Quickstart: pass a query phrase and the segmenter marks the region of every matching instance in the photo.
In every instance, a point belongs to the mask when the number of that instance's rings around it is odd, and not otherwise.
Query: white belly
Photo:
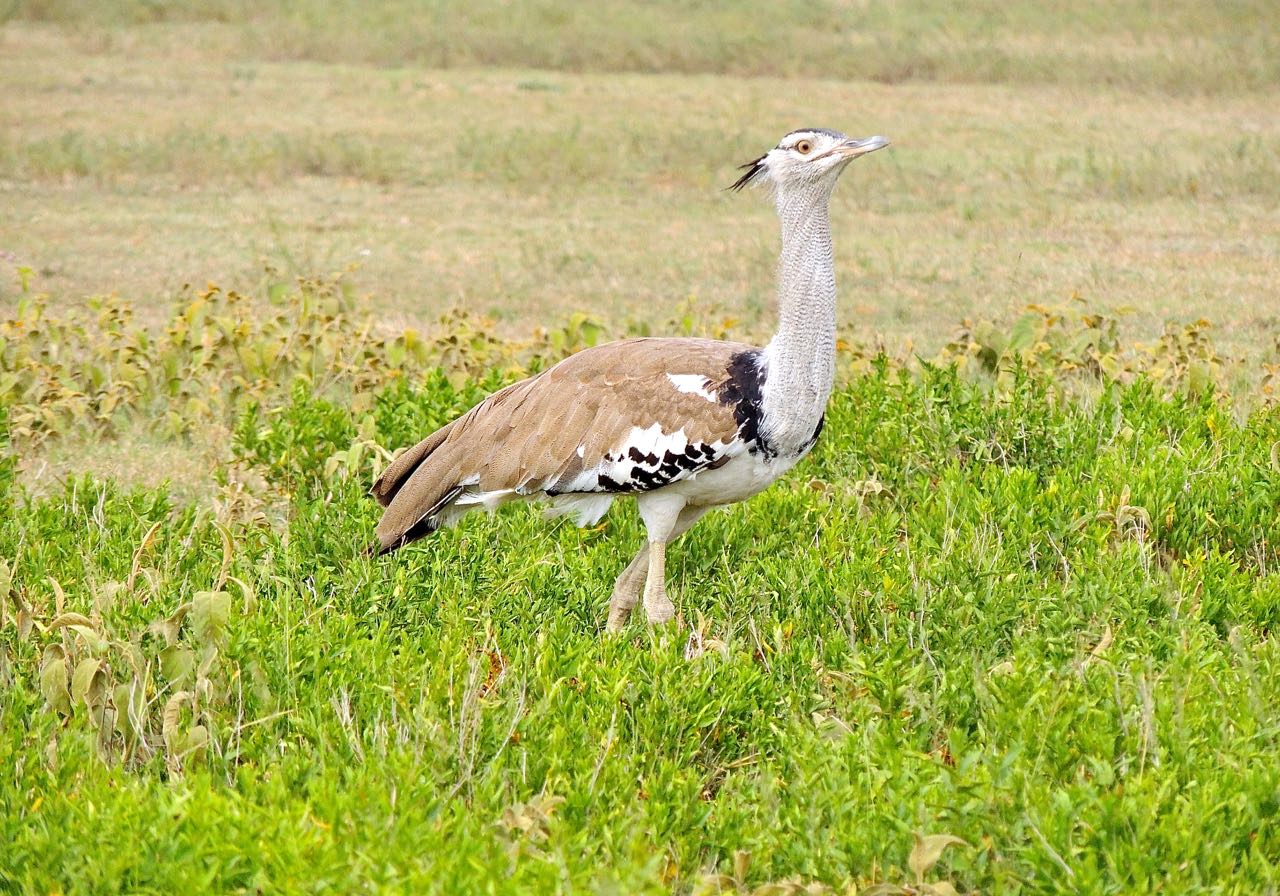
[[[808,453],[807,449],[801,454],[769,455],[742,450],[716,468],[705,468],[689,476],[653,490],[633,495],[640,500],[666,495],[683,499],[683,504],[692,507],[715,507],[745,500],[764,490],[787,472]],[[549,500],[548,516],[567,514],[575,516],[578,526],[594,525],[609,509],[618,494],[603,492],[574,492],[549,496],[540,490],[521,494],[512,488],[489,492],[466,490],[441,516],[441,525],[451,525],[467,511],[480,507],[490,511],[512,500]]]
[[[762,491],[783,475],[800,460],[800,456],[767,458],[761,453],[753,454],[744,452],[718,468],[701,471],[691,478],[673,483],[662,490],[682,495],[690,506],[715,506],[744,500]]]

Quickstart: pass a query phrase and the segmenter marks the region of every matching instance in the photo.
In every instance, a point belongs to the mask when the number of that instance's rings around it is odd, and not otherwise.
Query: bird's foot
[[[630,616],[632,610],[632,606],[622,606],[611,603],[606,627],[606,631],[610,633],[618,633],[624,628]]]
[[[609,605],[609,612],[606,630],[612,634],[621,631],[629,619],[633,609],[639,601],[640,597],[638,583],[633,588],[625,573],[615,587]]]
[[[650,625],[662,625],[674,619],[676,614],[674,605],[664,593],[653,595],[646,595],[645,602],[645,608],[648,621]]]

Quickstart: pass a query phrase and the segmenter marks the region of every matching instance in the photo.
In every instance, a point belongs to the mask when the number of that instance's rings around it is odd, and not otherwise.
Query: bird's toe
[[[618,607],[614,606],[610,610],[606,627],[606,631],[610,633],[616,633],[621,631],[625,626],[631,614],[631,607]]]
[[[661,601],[646,602],[645,606],[648,622],[652,625],[660,625],[671,621],[675,616],[675,608],[672,602],[664,597]]]

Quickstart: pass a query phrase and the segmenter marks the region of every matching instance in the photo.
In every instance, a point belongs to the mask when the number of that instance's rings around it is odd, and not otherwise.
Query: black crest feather
[[[746,173],[741,176],[736,182],[731,185],[728,189],[736,192],[741,190],[753,181],[760,173],[764,171],[764,161],[766,157],[762,155],[758,158],[739,167],[740,170],[746,169]]]

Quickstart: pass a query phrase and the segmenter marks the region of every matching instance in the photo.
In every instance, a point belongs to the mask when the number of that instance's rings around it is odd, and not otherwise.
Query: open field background
[[[509,3],[0,0],[0,565],[0,892],[1183,893],[1280,893],[1280,657],[1274,635],[1280,615],[1280,356],[1280,40],[1271,3],[1081,3],[1052,14],[1036,3]],[[587,531],[544,522],[528,507],[475,519],[382,563],[360,557],[377,516],[366,489],[389,455],[506,382],[608,336],[654,331],[764,338],[770,325],[776,223],[766,201],[721,192],[740,164],[803,123],[894,138],[844,177],[833,211],[844,325],[838,389],[818,451],[794,474],[747,506],[711,516],[672,550],[669,570],[681,618],[669,632],[599,637],[612,580],[642,537],[629,509]]]
[[[964,316],[1012,317],[1026,302],[1057,303],[1076,293],[1101,310],[1132,309],[1127,332],[1149,338],[1165,319],[1210,316],[1229,344],[1253,346],[1275,321],[1280,151],[1280,42],[1264,4],[1171,4],[1157,14],[1101,2],[1047,18],[1032,4],[922,5],[909,11],[880,4],[708,5],[675,17],[675,6],[617,4],[593,15],[554,4],[413,4],[299,3],[247,17],[239,4],[19,3],[0,35],[0,196],[0,252],[8,265],[34,268],[39,288],[72,303],[84,295],[115,291],[145,308],[161,305],[183,282],[248,290],[262,284],[264,261],[289,275],[325,273],[358,263],[356,282],[396,324],[429,322],[453,304],[496,317],[510,336],[583,310],[620,329],[664,321],[691,296],[700,315],[736,318],[757,335],[767,327],[776,226],[766,201],[721,193],[739,165],[802,123],[889,134],[896,148],[858,167],[840,188],[835,215],[845,317],[859,338],[935,351]],[[0,300],[15,296],[8,276]]]

